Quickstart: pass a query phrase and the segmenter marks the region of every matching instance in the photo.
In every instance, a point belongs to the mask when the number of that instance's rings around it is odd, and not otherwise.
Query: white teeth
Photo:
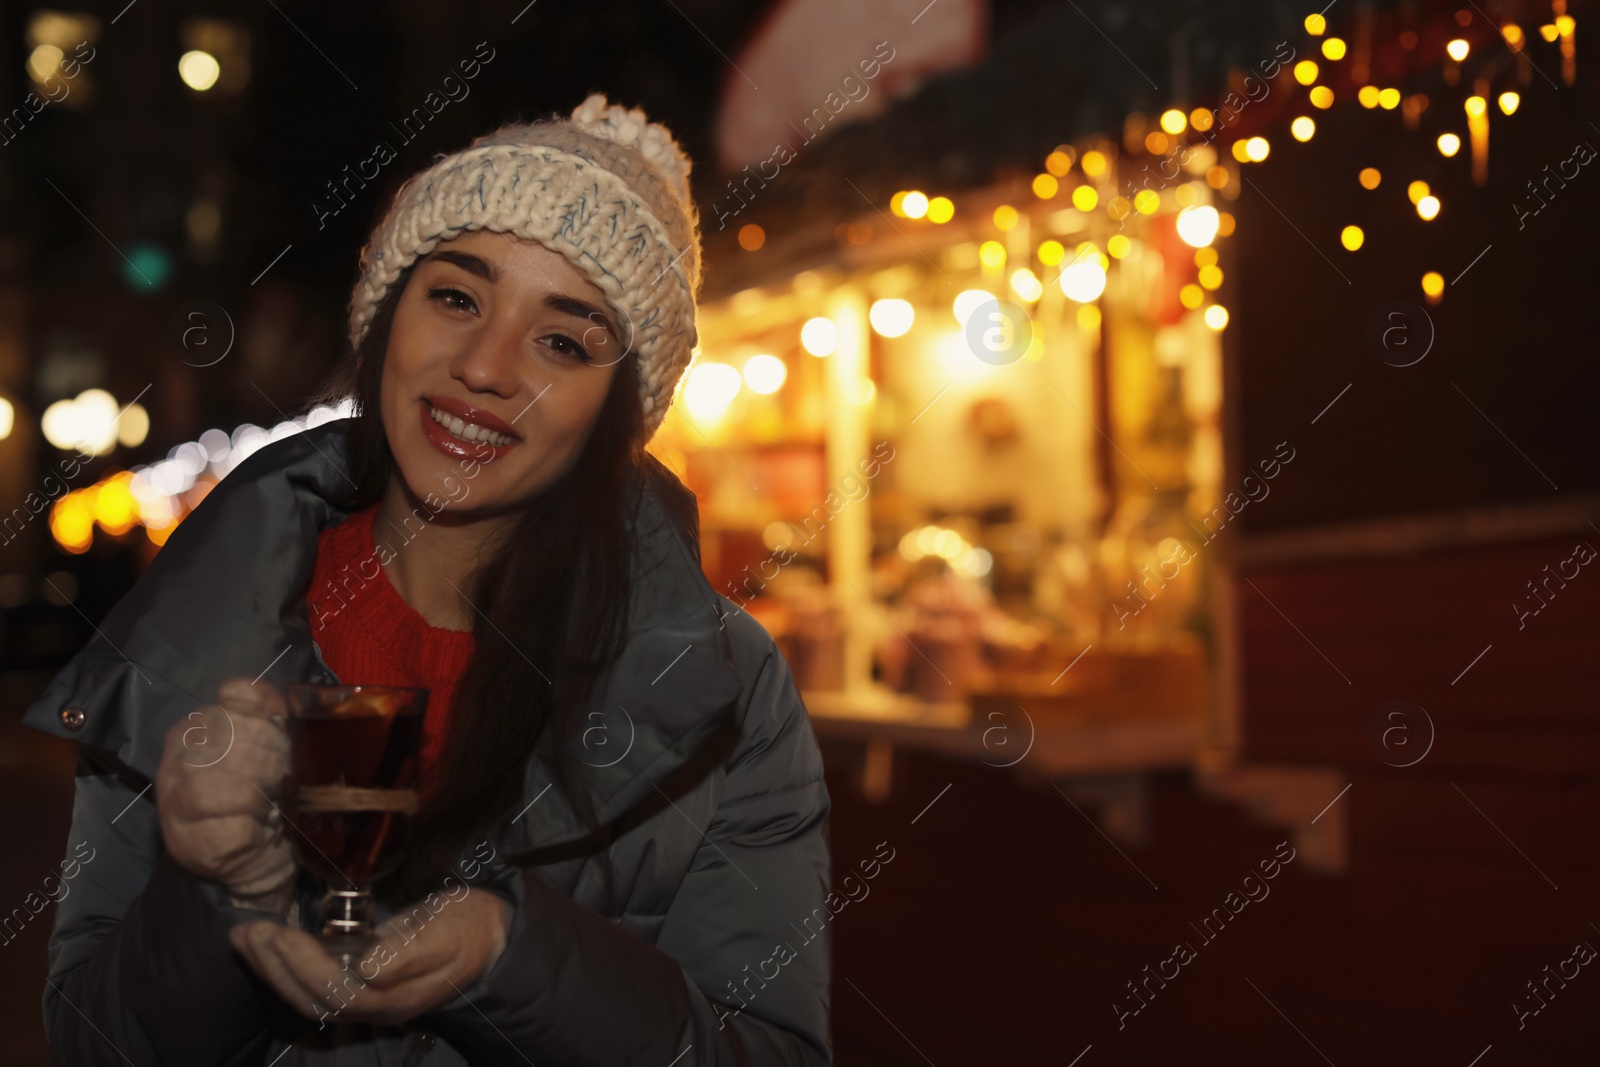
[[[450,415],[430,405],[430,414],[434,421],[456,436],[473,443],[481,442],[496,446],[505,446],[516,440],[510,436]]]

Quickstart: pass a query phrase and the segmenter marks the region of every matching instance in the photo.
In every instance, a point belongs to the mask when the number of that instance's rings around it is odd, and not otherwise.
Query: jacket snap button
[[[60,718],[65,728],[70,731],[76,732],[82,728],[86,720],[86,715],[81,707],[69,705],[62,708],[60,712]]]
[[[436,1045],[436,1038],[434,1034],[430,1032],[423,1032],[419,1039],[419,1046],[425,1051],[430,1050]]]

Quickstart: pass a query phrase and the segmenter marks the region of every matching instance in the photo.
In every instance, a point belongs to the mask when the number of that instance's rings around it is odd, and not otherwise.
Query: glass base
[[[363,958],[378,941],[372,920],[373,898],[370,889],[331,889],[323,896],[322,905],[324,920],[319,939],[325,950],[343,966],[347,967]]]

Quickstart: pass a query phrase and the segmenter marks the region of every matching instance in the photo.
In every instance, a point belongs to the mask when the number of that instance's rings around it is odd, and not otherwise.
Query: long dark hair
[[[619,362],[597,423],[571,469],[519,510],[504,536],[489,544],[466,592],[476,607],[473,656],[459,684],[433,793],[412,821],[412,847],[402,871],[379,887],[380,895],[399,903],[438,890],[469,848],[490,836],[490,826],[522,806],[525,763],[536,749],[547,752],[562,791],[591,835],[600,829],[569,740],[581,721],[585,706],[623,647],[631,598],[631,530],[646,491],[655,490],[670,521],[699,560],[698,513],[694,496],[668,469],[644,450],[636,355],[631,353]],[[353,490],[339,503],[356,510],[380,501],[395,470],[378,405],[383,372],[396,307],[413,273],[408,267],[386,293],[353,357],[317,399],[354,396],[357,415],[346,424],[346,449]]]

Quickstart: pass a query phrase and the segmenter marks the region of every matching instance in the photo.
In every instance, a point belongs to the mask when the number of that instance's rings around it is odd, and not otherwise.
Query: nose
[[[462,338],[450,364],[451,375],[473,392],[490,393],[509,399],[518,391],[518,381],[514,369],[518,354],[518,340],[511,331],[492,321]]]

